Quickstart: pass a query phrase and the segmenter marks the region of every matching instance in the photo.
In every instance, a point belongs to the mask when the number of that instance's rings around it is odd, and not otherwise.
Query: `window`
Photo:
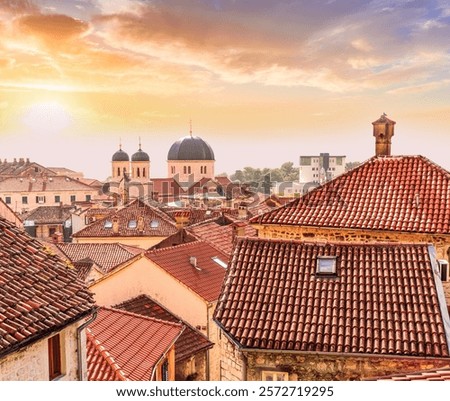
[[[227,268],[227,263],[226,263],[218,257],[216,256],[212,257],[211,259],[220,266],[224,268]]]
[[[49,236],[53,236],[56,232],[56,228],[52,227],[54,228],[49,228]]]
[[[70,201],[73,202],[77,201],[76,200],[76,195],[71,195],[70,197]]]
[[[62,375],[61,358],[61,354],[60,335],[58,334],[48,339],[48,348],[49,370],[49,379],[52,380]]]
[[[121,175],[120,168],[119,166],[117,169],[117,176],[120,176]]]
[[[36,196],[36,203],[42,204],[45,203],[45,196]]]
[[[146,176],[146,170],[145,166],[142,170],[142,177],[145,178]]]
[[[183,173],[186,174],[187,174],[187,166],[183,166]]]
[[[55,195],[54,199],[55,203],[60,203],[61,201],[61,197],[59,195]]]
[[[5,203],[7,204],[11,204],[11,197],[10,196],[6,196],[5,199]]]
[[[207,172],[207,166],[204,166],[204,174],[208,173]]]
[[[128,223],[128,228],[131,229],[135,229],[137,226],[137,221],[135,220],[130,220]]]
[[[334,256],[319,256],[317,259],[317,268],[316,273],[319,275],[336,275],[336,257]]]
[[[191,166],[188,166],[188,174],[191,174]]]
[[[138,166],[137,171],[137,177],[140,177],[140,169]]]
[[[161,381],[169,381],[169,363],[167,359],[165,359],[161,366]]]
[[[104,228],[108,229],[112,228],[112,221],[108,220],[107,219],[104,223]]]
[[[28,197],[26,196],[22,196],[22,204],[28,204]]]
[[[310,166],[311,164],[311,157],[301,156],[300,159],[300,165],[305,166]]]
[[[267,371],[262,371],[262,381],[288,381],[289,379],[288,374],[287,372]]]
[[[39,172],[39,168],[37,167],[35,167],[34,170],[35,172]]]
[[[89,202],[91,201],[91,195],[89,194],[85,196],[86,201]]]
[[[171,173],[174,174],[175,174],[175,167],[173,166],[171,166]]]
[[[156,220],[152,220],[150,223],[150,228],[155,229],[159,227],[159,221]]]

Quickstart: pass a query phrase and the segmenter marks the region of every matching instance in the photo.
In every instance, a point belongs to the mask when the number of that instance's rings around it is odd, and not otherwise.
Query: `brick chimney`
[[[394,126],[396,123],[395,121],[388,119],[385,113],[383,113],[380,118],[372,123],[373,127],[373,135],[376,139],[375,150],[375,156],[391,156],[391,139],[394,134]]]

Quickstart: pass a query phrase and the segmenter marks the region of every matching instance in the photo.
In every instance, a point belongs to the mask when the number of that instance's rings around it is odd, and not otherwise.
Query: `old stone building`
[[[76,278],[76,272],[60,258],[49,251],[39,242],[11,223],[0,217],[0,380],[86,380],[86,361],[85,326],[95,313],[93,297],[84,284]]]
[[[304,196],[270,212],[255,217],[250,220],[262,238],[304,239],[311,241],[339,241],[358,242],[377,241],[382,242],[431,243],[436,247],[438,259],[449,259],[450,239],[450,173],[423,156],[390,156],[391,139],[394,134],[394,122],[383,115],[380,119],[373,123],[376,140],[376,155],[358,167],[315,189]]]
[[[222,330],[220,380],[354,380],[449,366],[450,323],[434,248],[428,244],[326,243],[285,240],[240,238],[236,244],[215,313],[214,319]]]

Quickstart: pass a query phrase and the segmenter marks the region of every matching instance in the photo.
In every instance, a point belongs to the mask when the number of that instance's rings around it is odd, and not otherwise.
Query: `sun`
[[[31,131],[43,134],[48,133],[57,133],[62,131],[69,127],[72,123],[72,116],[63,103],[55,100],[45,101],[32,104],[25,109],[22,120],[23,122]]]

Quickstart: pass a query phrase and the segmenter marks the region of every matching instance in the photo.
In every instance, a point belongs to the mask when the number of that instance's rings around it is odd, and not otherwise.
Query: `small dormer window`
[[[128,228],[131,229],[135,229],[137,226],[137,221],[135,220],[130,220],[128,223]]]
[[[220,266],[226,269],[227,267],[227,263],[220,259],[219,257],[215,256],[211,258],[212,260]]]
[[[334,256],[319,256],[317,259],[317,268],[316,273],[317,275],[330,276],[336,276],[337,272],[336,261],[337,258]]]
[[[155,229],[159,227],[159,221],[157,220],[152,220],[150,223],[150,228]]]
[[[109,229],[113,228],[112,227],[112,221],[108,220],[106,220],[104,224],[104,228]]]

